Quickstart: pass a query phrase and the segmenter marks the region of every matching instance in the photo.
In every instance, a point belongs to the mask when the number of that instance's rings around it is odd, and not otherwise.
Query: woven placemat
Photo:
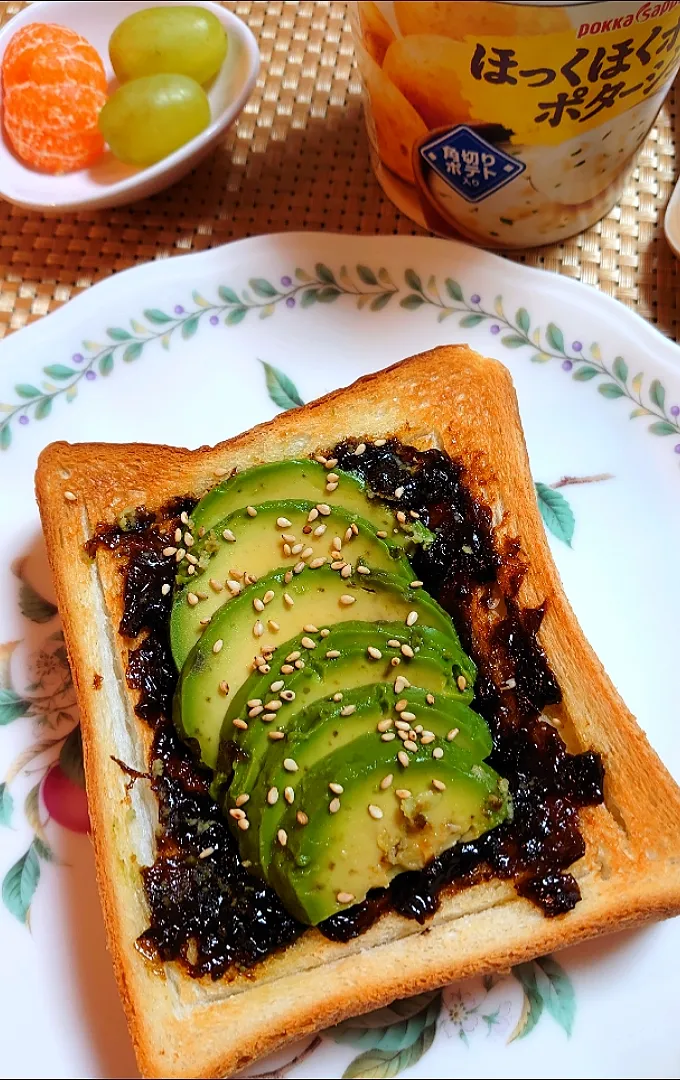
[[[263,64],[255,91],[223,145],[189,177],[166,192],[124,208],[47,218],[0,201],[0,336],[46,314],[105,276],[140,262],[203,249],[254,234],[296,229],[422,235],[422,231],[388,202],[371,173],[361,110],[361,88],[355,65],[345,2],[237,2],[225,4],[249,24],[259,41]],[[675,93],[674,89],[639,156],[619,205],[600,224],[564,243],[516,254],[512,258],[584,281],[623,301],[672,337],[680,339],[679,267],[663,236],[663,211],[676,178],[675,141]],[[25,5],[18,2],[0,2],[0,26]]]

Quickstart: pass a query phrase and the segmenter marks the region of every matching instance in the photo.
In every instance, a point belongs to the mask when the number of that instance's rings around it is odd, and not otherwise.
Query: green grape
[[[115,29],[109,41],[109,53],[113,68],[119,80],[123,82],[142,76],[157,74],[183,74],[203,85],[216,74],[223,63],[227,50],[227,39],[225,31],[218,18],[211,12],[197,6],[171,6],[144,9],[128,16]]]
[[[115,156],[126,163],[138,166],[148,166],[161,160],[199,134],[211,122],[210,107],[206,94],[196,81],[183,75],[158,74],[135,79],[123,84],[108,100],[100,112],[98,122],[100,131]]]

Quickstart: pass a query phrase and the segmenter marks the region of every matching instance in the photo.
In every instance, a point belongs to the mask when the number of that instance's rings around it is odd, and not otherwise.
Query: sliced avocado
[[[425,735],[427,744],[433,749],[437,741],[454,743],[459,763],[470,765],[485,759],[493,747],[487,723],[458,697],[445,694],[434,695],[423,689],[413,687],[395,694],[393,683],[362,686],[346,692],[340,702],[329,700],[318,701],[287,719],[283,708],[274,723],[255,725],[256,731],[266,728],[265,738],[251,748],[251,756],[237,756],[226,804],[227,809],[235,807],[238,796],[249,795],[248,816],[252,827],[241,843],[242,854],[260,867],[260,872],[266,877],[285,803],[283,793],[286,786],[295,793],[304,776],[328,755],[369,735],[373,753],[375,742],[390,747],[391,760],[398,765],[397,753],[405,746],[395,722],[410,724],[418,741]],[[232,728],[238,747],[248,752],[242,741],[252,733]],[[282,798],[271,807],[267,800],[268,792],[275,787]],[[407,702],[407,722],[394,707],[402,700]],[[299,767],[290,776],[282,763],[289,758]],[[269,730],[285,732],[285,738],[272,742],[269,738]],[[385,733],[379,729],[391,719],[392,723]],[[385,734],[393,736],[388,743],[380,737]],[[434,698],[434,704],[428,704],[428,697]]]
[[[198,742],[201,759],[210,768],[215,769],[223,719],[230,701],[255,668],[255,657],[281,646],[281,655],[291,655],[286,642],[303,632],[305,641],[301,657],[292,662],[305,663],[304,657],[313,649],[325,647],[320,631],[341,622],[353,620],[376,622],[404,621],[414,611],[419,623],[440,630],[448,639],[459,642],[449,616],[424,590],[412,588],[392,575],[374,572],[368,577],[355,573],[346,580],[327,566],[314,570],[305,567],[299,574],[279,568],[257,582],[218,610],[185,661],[175,695],[174,719],[183,737]],[[254,609],[254,599],[263,600],[270,593],[274,593],[261,613]],[[316,626],[319,632],[303,630],[307,626]]]
[[[324,649],[309,652],[304,669],[297,669],[285,660],[285,654],[271,661],[269,674],[254,672],[236,693],[227,709],[222,730],[222,738],[226,743],[235,739],[232,719],[240,717],[249,721],[249,729],[238,734],[238,746],[253,759],[271,745],[268,739],[269,725],[250,722],[258,716],[267,714],[266,704],[281,701],[281,706],[277,705],[276,727],[281,730],[288,725],[290,718],[320,700],[331,702],[335,695],[369,684],[390,682],[400,698],[407,697],[410,687],[424,687],[433,694],[445,692],[468,704],[473,698],[476,667],[457,643],[432,627],[416,625],[407,628],[403,623],[372,624],[353,621],[335,626],[324,640]],[[285,644],[291,651],[304,651],[300,636]],[[414,655],[410,658],[401,653],[401,644],[406,644]]]
[[[329,470],[316,461],[292,459],[258,466],[236,474],[217,485],[200,500],[191,516],[195,529],[203,527],[206,531],[239,508],[277,499],[299,499],[341,506],[370,521],[376,530],[392,532],[395,526],[394,514],[384,502],[370,495],[365,485],[359,478],[338,470]],[[330,474],[338,477],[338,486],[328,490]]]
[[[176,665],[180,668],[202,632],[207,618],[242,589],[244,572],[255,579],[280,566],[293,566],[300,563],[303,555],[308,563],[320,558],[338,565],[338,569],[347,564],[392,573],[410,582],[414,574],[403,552],[407,534],[401,533],[387,539],[380,539],[369,522],[341,506],[335,506],[329,515],[318,515],[310,525],[307,519],[316,506],[311,502],[286,500],[259,504],[249,509],[241,508],[222,520],[208,536],[192,548],[192,555],[199,560],[191,577],[183,570],[177,580],[184,585],[175,595],[170,624],[171,645]]]
[[[363,900],[370,889],[387,886],[392,878],[405,870],[420,870],[434,857],[459,842],[472,840],[502,822],[508,814],[507,785],[492,768],[480,762],[472,764],[461,756],[455,742],[438,739],[410,754],[408,768],[399,764],[392,743],[386,744],[367,734],[321,760],[315,767],[304,771],[292,805],[285,803],[273,844],[274,855],[269,864],[266,878],[282,899],[287,909],[302,921],[315,925],[344,907]],[[308,824],[300,824],[297,814],[301,811],[308,816]],[[338,810],[331,812],[332,799],[340,801]],[[330,789],[330,784],[343,789],[339,796]],[[393,778],[387,787],[380,787],[391,774]]]

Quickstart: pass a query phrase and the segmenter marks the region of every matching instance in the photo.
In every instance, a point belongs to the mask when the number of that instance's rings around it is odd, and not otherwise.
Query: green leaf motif
[[[199,315],[194,315],[186,320],[182,325],[181,330],[182,339],[189,340],[195,333],[199,324]]]
[[[370,303],[370,311],[379,311],[386,307],[386,306],[392,298],[393,292],[385,292],[374,297]]]
[[[436,1021],[441,1005],[439,991],[418,995],[413,998],[396,1001],[392,1005],[341,1024],[330,1032],[337,1043],[350,1045],[362,1050],[375,1049],[387,1050],[397,1052],[412,1044],[421,1034],[425,1026]]]
[[[144,342],[133,342],[126,347],[123,353],[123,361],[128,363],[137,360],[142,353],[144,344]]]
[[[41,420],[47,417],[51,413],[52,405],[52,399],[49,397],[45,397],[37,404],[35,409],[34,414],[36,420]]]
[[[625,396],[625,392],[617,383],[602,383],[597,388],[599,393],[604,397],[608,399],[616,399]]]
[[[552,348],[561,353],[564,354],[564,338],[561,330],[555,323],[549,323],[546,329],[546,338]]]
[[[300,406],[304,404],[293,381],[280,370],[261,360],[264,369],[267,389],[270,398],[280,409],[287,410]]]
[[[98,363],[99,372],[103,376],[108,376],[113,371],[114,365],[113,353],[109,352],[101,356]]]
[[[8,688],[0,688],[0,726],[5,726],[26,715],[30,706],[30,701],[24,699],[14,691]]]
[[[50,621],[57,613],[57,607],[43,596],[26,581],[22,580],[19,592],[19,607],[24,617],[35,623],[42,624]]]
[[[172,321],[171,317],[161,310],[156,308],[144,309],[144,317],[150,322],[157,325],[162,325]]]
[[[462,290],[458,282],[448,277],[445,281],[445,287],[450,297],[454,300],[459,302],[463,302],[464,298]]]
[[[628,378],[628,366],[621,356],[616,356],[613,362],[612,368],[614,376],[622,383],[625,385]]]
[[[371,286],[378,286],[378,280],[374,272],[367,266],[359,264],[357,267],[357,275],[364,284]]]
[[[212,305],[197,291],[195,289],[192,293],[192,297],[195,303],[199,306],[203,308],[207,308]]]
[[[653,379],[649,388],[649,395],[650,399],[660,410],[664,411],[665,407],[665,389],[658,379]]]
[[[531,362],[538,363],[545,363],[551,359],[550,355],[543,352],[539,352],[532,355]]]
[[[550,956],[537,959],[536,965],[544,977],[538,976],[538,986],[546,1008],[567,1035],[571,1036],[574,1023],[576,1004],[573,986],[565,970]]]
[[[532,962],[512,967],[512,973],[522,987],[524,994],[524,1002],[522,1012],[516,1025],[508,1040],[509,1044],[517,1039],[526,1037],[534,1029],[542,1014],[544,1005],[543,998],[538,988]]]
[[[108,328],[107,331],[108,336],[113,340],[117,342],[121,342],[129,340],[132,336],[128,331],[122,328],[115,327],[113,328]]]
[[[28,921],[30,906],[40,878],[40,866],[33,842],[28,850],[11,868],[5,876],[2,886],[2,896],[3,902],[8,911],[24,924]]]
[[[422,292],[422,283],[420,278],[416,272],[411,269],[407,269],[404,275],[407,286],[416,292]]]
[[[644,378],[644,374],[641,372],[634,376],[631,382],[634,391],[639,397],[642,387]]]
[[[303,291],[300,303],[302,308],[307,308],[311,306],[316,302],[317,294],[317,290],[313,289],[307,289]]]
[[[365,1028],[361,1037],[373,1041],[373,1046],[353,1060],[343,1074],[343,1080],[355,1078],[391,1078],[417,1063],[433,1043],[441,1002],[440,994],[436,993],[426,1008],[415,1015],[384,1028]],[[420,995],[427,998],[431,995]]]
[[[522,330],[524,334],[528,334],[530,327],[530,317],[526,309],[521,306],[517,311],[515,317],[516,325]]]
[[[43,372],[51,378],[61,381],[68,380],[77,373],[76,370],[60,364],[54,364],[43,368]]]
[[[4,826],[9,827],[11,823],[11,818],[13,810],[13,798],[6,784],[0,782],[0,826]]]
[[[43,836],[43,827],[40,818],[40,793],[41,783],[40,781],[31,788],[24,801],[24,814],[29,825],[36,835]]]
[[[15,391],[19,397],[26,399],[30,399],[41,396],[41,392],[38,388],[31,384],[17,384],[15,387]]]
[[[263,278],[254,278],[249,280],[249,284],[255,294],[261,298],[270,299],[278,295],[276,288],[272,286],[270,282]]]
[[[319,280],[325,284],[334,285],[336,284],[335,277],[329,267],[321,263],[317,263],[315,267],[315,272]]]
[[[478,325],[483,320],[485,316],[481,314],[470,314],[462,317],[459,322],[459,325],[464,328],[471,328]]]
[[[654,435],[661,436],[673,435],[677,434],[677,429],[673,424],[667,421],[657,421],[649,426],[648,431]]]
[[[567,500],[560,492],[538,481],[535,485],[540,512],[546,527],[559,539],[571,546],[575,525],[574,515]]]
[[[518,348],[527,344],[526,340],[519,335],[510,334],[503,337],[501,341],[504,346],[514,349]]]
[[[333,302],[338,296],[342,295],[341,290],[334,286],[327,286],[317,290],[316,296],[317,301],[321,303],[326,303]]]
[[[420,295],[415,293],[405,296],[400,302],[401,307],[407,310],[414,310],[420,307],[426,302]]]
[[[12,433],[8,422],[4,426],[0,427],[0,450],[6,450],[11,446]]]
[[[59,763],[63,772],[75,784],[84,789],[85,783],[83,760],[82,737],[80,726],[78,724],[69,734],[62,745],[59,757]]]
[[[602,373],[596,368],[589,365],[585,365],[575,370],[572,377],[574,380],[584,382],[588,381]]]
[[[247,308],[242,306],[241,307],[237,307],[230,311],[226,317],[225,322],[226,325],[233,326],[241,322],[245,317],[247,313]]]
[[[218,294],[221,300],[228,304],[240,305],[241,302],[237,294],[231,288],[224,286],[218,286]]]
[[[36,836],[33,841],[33,845],[38,856],[46,862],[52,862],[56,861],[54,853],[47,843],[43,838]]]

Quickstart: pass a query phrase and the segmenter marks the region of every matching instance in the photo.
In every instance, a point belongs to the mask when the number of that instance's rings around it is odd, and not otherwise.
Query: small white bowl
[[[0,123],[0,196],[23,208],[54,212],[118,206],[155,193],[177,181],[207,156],[241,111],[255,83],[260,61],[257,44],[249,28],[237,17],[217,3],[201,2],[192,5],[209,10],[219,18],[228,35],[227,55],[220,71],[207,91],[213,120],[206,129],[182,147],[155,165],[140,169],[121,163],[107,150],[98,162],[90,168],[55,176],[30,169],[14,156]],[[65,2],[51,1],[31,4],[10,20],[0,33],[0,63],[10,39],[20,27],[35,22],[54,23],[68,27],[83,35],[101,55],[111,90],[117,85],[108,54],[108,41],[115,27],[127,16],[142,9],[164,5],[152,2]]]

